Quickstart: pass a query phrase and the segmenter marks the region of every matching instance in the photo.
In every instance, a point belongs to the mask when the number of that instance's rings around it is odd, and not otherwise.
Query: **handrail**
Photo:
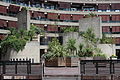
[[[26,69],[27,67],[27,74],[31,74],[31,62],[29,61],[0,61],[0,66],[4,66],[2,68],[2,74],[6,74],[6,65],[15,65],[15,73],[13,74],[17,74],[18,72],[18,65],[27,65]],[[0,72],[0,74],[1,74],[1,73]]]
[[[120,59],[114,60],[110,60],[112,59],[108,60],[82,60],[79,62],[99,62],[97,63],[102,62],[112,62],[110,61],[115,62],[119,62],[120,64]]]
[[[92,69],[95,68],[95,72],[97,72],[94,74],[99,74],[99,68],[102,68],[107,66],[108,69],[109,67],[109,71],[110,73],[108,74],[115,74],[115,67],[116,69],[115,64],[116,64],[120,63],[120,60],[115,60],[109,59],[111,60],[81,60],[80,63],[80,68],[81,72],[80,70],[81,75],[86,74],[86,70],[89,69],[84,66],[90,65],[86,63],[92,63],[91,66],[93,63],[94,67],[93,65]],[[119,68],[118,66],[117,68]],[[110,65],[107,65],[108,64]]]
[[[4,80],[6,77],[3,76],[11,76],[10,79],[11,79],[12,76],[12,80],[13,79],[15,79],[15,76],[20,76],[22,79],[24,76],[24,79],[28,80],[32,77],[29,76],[40,76],[35,78],[37,78],[41,80],[42,78],[42,72],[41,68],[42,70],[41,66],[42,67],[41,63],[31,63],[31,61],[0,61],[0,80]]]
[[[77,1],[120,1],[118,0],[74,0]]]

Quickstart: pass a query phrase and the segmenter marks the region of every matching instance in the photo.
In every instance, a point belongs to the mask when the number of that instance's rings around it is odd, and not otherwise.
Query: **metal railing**
[[[114,76],[112,75],[120,75],[120,60],[81,60],[80,63],[80,70],[81,80],[85,80],[82,78],[87,75],[88,76],[97,76],[95,75],[100,76],[102,75],[103,76],[107,76],[108,75],[112,77]]]
[[[120,1],[118,0],[76,0],[79,1]]]
[[[23,67],[27,69],[26,70],[24,74],[26,73],[27,74],[31,74],[31,62],[29,61],[0,61],[0,74],[18,74],[19,68],[20,68],[24,66],[26,67]],[[11,67],[12,70],[11,71],[9,70]],[[21,74],[22,74],[22,73],[21,72]]]
[[[14,79],[17,77],[15,76],[22,77],[22,79],[27,79],[27,80],[32,78],[29,76],[33,76],[31,77],[35,76],[36,79],[40,79],[41,80],[42,78],[42,70],[45,70],[43,69],[42,68],[42,64],[40,63],[31,63],[31,61],[0,61],[0,80],[4,80],[2,79],[6,78],[6,76],[12,77],[9,79]]]

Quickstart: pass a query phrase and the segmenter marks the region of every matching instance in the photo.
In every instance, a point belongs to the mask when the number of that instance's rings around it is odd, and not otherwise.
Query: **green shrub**
[[[97,53],[92,56],[94,57],[101,57],[106,58],[106,54],[102,53]]]

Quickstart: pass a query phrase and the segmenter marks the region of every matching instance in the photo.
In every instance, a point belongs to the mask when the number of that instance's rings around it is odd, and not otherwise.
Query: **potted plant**
[[[78,59],[83,60],[92,60],[93,59],[92,55],[93,57],[93,48],[89,47],[87,47],[83,44],[80,43],[78,53],[77,55],[81,58]]]
[[[52,42],[49,43],[49,47],[47,53],[46,52],[43,56],[45,59],[45,65],[48,66],[66,66],[66,60],[68,53],[65,47],[59,43],[58,39],[57,38],[53,38]],[[53,63],[54,63],[54,64],[53,65]]]

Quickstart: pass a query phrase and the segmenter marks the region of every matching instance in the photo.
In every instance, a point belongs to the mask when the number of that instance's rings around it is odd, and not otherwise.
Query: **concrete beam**
[[[10,32],[11,31],[7,30],[0,29],[0,34],[10,34]]]
[[[44,21],[36,20],[32,20],[29,22],[36,24],[40,24],[53,25],[58,25],[71,26],[79,26],[79,23],[71,22],[62,22],[50,21]]]
[[[13,21],[17,21],[18,19],[15,17],[6,16],[0,15],[0,19]]]

